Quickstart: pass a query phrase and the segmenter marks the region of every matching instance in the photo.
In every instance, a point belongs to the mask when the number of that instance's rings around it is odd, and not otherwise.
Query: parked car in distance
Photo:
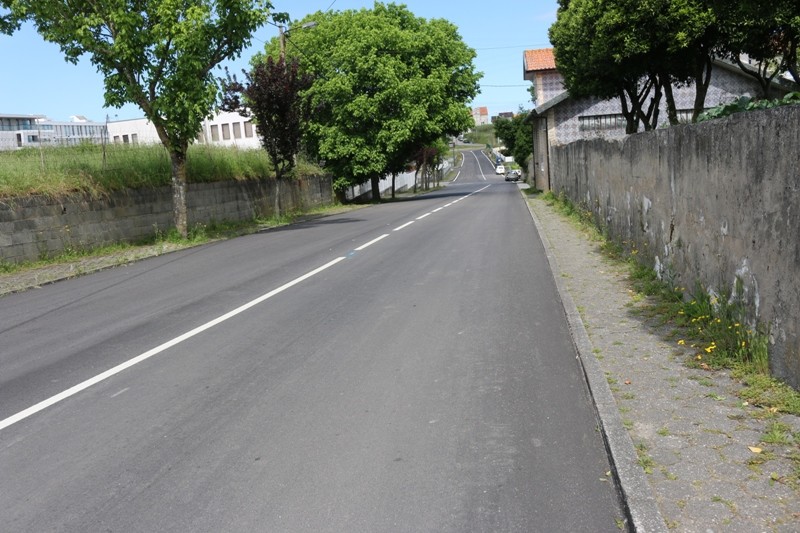
[[[495,173],[499,175],[501,175],[505,174],[505,169],[504,165],[500,164],[498,164],[495,169]]]
[[[509,170],[505,175],[505,181],[517,181],[522,178],[521,177],[521,171],[517,170]]]

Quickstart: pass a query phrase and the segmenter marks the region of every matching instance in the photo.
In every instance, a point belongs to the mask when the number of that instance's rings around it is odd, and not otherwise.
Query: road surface
[[[614,531],[623,516],[591,404],[543,248],[516,184],[504,182],[481,152],[468,153],[457,180],[439,192],[171,254],[0,299],[0,518],[3,531],[347,532]]]

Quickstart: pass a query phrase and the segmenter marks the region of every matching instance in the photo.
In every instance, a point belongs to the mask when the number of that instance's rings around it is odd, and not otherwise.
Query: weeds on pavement
[[[646,296],[642,313],[659,324],[672,326],[676,344],[694,353],[686,364],[709,371],[725,368],[731,370],[731,376],[746,385],[741,394],[742,399],[753,405],[763,406],[769,413],[781,412],[800,415],[800,393],[770,376],[768,353],[768,332],[763,325],[748,323],[742,301],[742,288],[739,282],[733,294],[711,294],[698,284],[690,292],[684,287],[675,286],[669,275],[659,278],[652,267],[638,262],[636,248],[627,249],[611,240],[595,225],[590,212],[582,207],[575,205],[564,196],[548,192],[541,196],[554,209],[580,226],[592,239],[601,241],[601,248],[610,258],[627,263],[634,290]]]

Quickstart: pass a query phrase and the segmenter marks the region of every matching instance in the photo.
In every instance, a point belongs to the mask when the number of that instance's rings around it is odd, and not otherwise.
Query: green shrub
[[[800,92],[787,93],[782,99],[773,99],[775,100],[763,99],[758,100],[743,96],[732,102],[719,105],[704,112],[698,118],[698,122],[726,117],[735,113],[753,110],[774,108],[785,105],[789,105],[800,104]]]

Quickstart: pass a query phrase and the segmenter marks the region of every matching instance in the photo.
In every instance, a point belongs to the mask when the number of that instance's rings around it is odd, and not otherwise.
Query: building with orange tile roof
[[[523,55],[523,77],[534,84],[534,108],[528,119],[533,127],[533,154],[529,161],[528,176],[532,177],[537,188],[549,191],[550,173],[549,152],[551,147],[583,139],[598,138],[619,139],[626,136],[626,121],[618,98],[603,100],[595,98],[572,98],[564,85],[564,80],[557,68],[554,48],[524,50]],[[757,82],[734,64],[719,60],[715,62],[706,98],[706,108],[732,101],[744,95],[754,96],[760,93]],[[695,92],[694,87],[674,86],[673,91],[680,119],[689,122],[693,108]],[[659,114],[661,118],[659,127],[667,124],[666,102],[662,99]]]
[[[472,114],[475,126],[486,125],[490,123],[490,120],[488,108],[484,106],[485,107],[477,107],[472,110]]]

